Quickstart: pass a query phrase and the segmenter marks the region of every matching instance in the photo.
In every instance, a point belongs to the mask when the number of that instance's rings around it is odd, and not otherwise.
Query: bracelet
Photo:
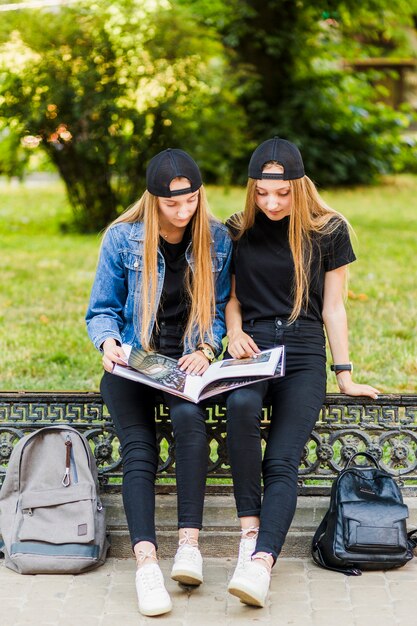
[[[330,367],[331,371],[334,371],[337,376],[340,372],[347,371],[353,372],[353,365],[351,362],[347,364],[332,364]]]

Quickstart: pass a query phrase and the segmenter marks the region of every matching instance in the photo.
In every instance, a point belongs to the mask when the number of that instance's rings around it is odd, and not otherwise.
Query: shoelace
[[[238,564],[240,566],[249,561],[254,548],[254,541],[255,543],[259,532],[259,527],[252,527],[241,530],[241,539],[239,547]]]
[[[183,536],[179,541],[179,547],[183,547],[184,546],[189,545],[193,547],[198,547],[198,540],[193,537],[189,534],[189,530],[185,529],[183,535]]]
[[[157,562],[157,558],[155,554],[151,551],[147,552],[143,550],[140,550],[136,555],[136,560],[138,565],[142,565],[146,558],[150,558]]]
[[[272,567],[272,566],[269,561],[269,557],[273,556],[272,555],[271,553],[257,553],[251,557],[251,561],[256,562],[254,561],[260,560],[264,560],[267,565],[268,569],[264,568],[266,569],[264,570],[270,574]]]
[[[176,556],[181,556],[182,552],[187,554],[187,559],[196,560],[198,556],[198,540],[197,540],[189,534],[188,530],[185,530],[183,536],[179,541],[179,545]]]
[[[257,537],[259,533],[259,526],[257,527],[250,527],[246,529],[242,529],[241,532],[241,538],[248,539],[257,539]],[[253,537],[249,537],[249,533],[250,534],[253,533]]]

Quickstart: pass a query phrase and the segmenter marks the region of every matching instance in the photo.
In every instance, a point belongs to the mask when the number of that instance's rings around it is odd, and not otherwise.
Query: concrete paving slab
[[[172,597],[173,609],[170,613],[156,618],[146,618],[138,613],[134,582],[135,564],[134,559],[126,560],[109,558],[103,567],[93,572],[75,576],[70,575],[54,576],[22,576],[5,568],[3,563],[0,564],[0,578],[1,626],[75,626],[80,623],[84,626],[139,626],[160,623],[164,626],[302,626],[417,626],[417,614],[415,602],[415,593],[417,578],[417,558],[403,568],[386,572],[366,572],[360,577],[346,577],[341,574],[319,570],[310,559],[280,558],[274,570],[267,605],[262,609],[246,606],[227,593],[227,582],[231,577],[235,563],[233,559],[205,558],[205,582],[201,587],[194,589],[178,585],[168,577],[173,561],[165,559],[160,562],[165,576],[167,588]]]

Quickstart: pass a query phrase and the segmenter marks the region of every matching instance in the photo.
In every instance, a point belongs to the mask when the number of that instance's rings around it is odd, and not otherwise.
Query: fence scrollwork
[[[299,493],[310,494],[327,493],[333,478],[351,456],[359,451],[367,451],[379,460],[382,467],[396,478],[408,491],[417,493],[417,395],[381,395],[376,402],[365,398],[353,398],[337,394],[328,394],[319,418],[309,440],[304,449],[299,470]],[[101,482],[104,488],[116,487],[121,484],[122,472],[119,443],[111,419],[98,393],[58,392],[1,392],[0,397],[0,482],[4,477],[13,447],[24,435],[43,426],[62,423],[69,424],[84,433],[89,441],[96,460]],[[206,423],[209,455],[208,477],[230,480],[225,431],[226,411],[224,400],[220,397],[208,406]],[[160,451],[159,473],[161,477],[173,478],[175,474],[175,445],[172,435],[168,409],[159,400],[154,407]],[[267,440],[270,408],[265,405],[262,420],[262,437]]]

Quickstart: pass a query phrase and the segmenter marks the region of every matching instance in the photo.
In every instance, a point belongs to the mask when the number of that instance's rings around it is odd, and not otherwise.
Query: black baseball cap
[[[305,175],[304,166],[301,154],[297,147],[293,143],[275,136],[274,138],[265,141],[257,147],[253,153],[249,163],[248,174],[249,178],[258,179],[292,180],[301,178]],[[270,161],[276,161],[282,165],[284,169],[283,173],[262,172],[265,163]]]
[[[198,190],[202,184],[201,174],[198,166],[191,156],[184,151],[179,149],[172,149],[168,148],[154,156],[150,161],[147,167],[146,176],[146,188],[153,195],[166,198],[194,192]],[[190,182],[190,186],[182,189],[171,191],[169,187],[173,179],[178,177],[186,177]]]

